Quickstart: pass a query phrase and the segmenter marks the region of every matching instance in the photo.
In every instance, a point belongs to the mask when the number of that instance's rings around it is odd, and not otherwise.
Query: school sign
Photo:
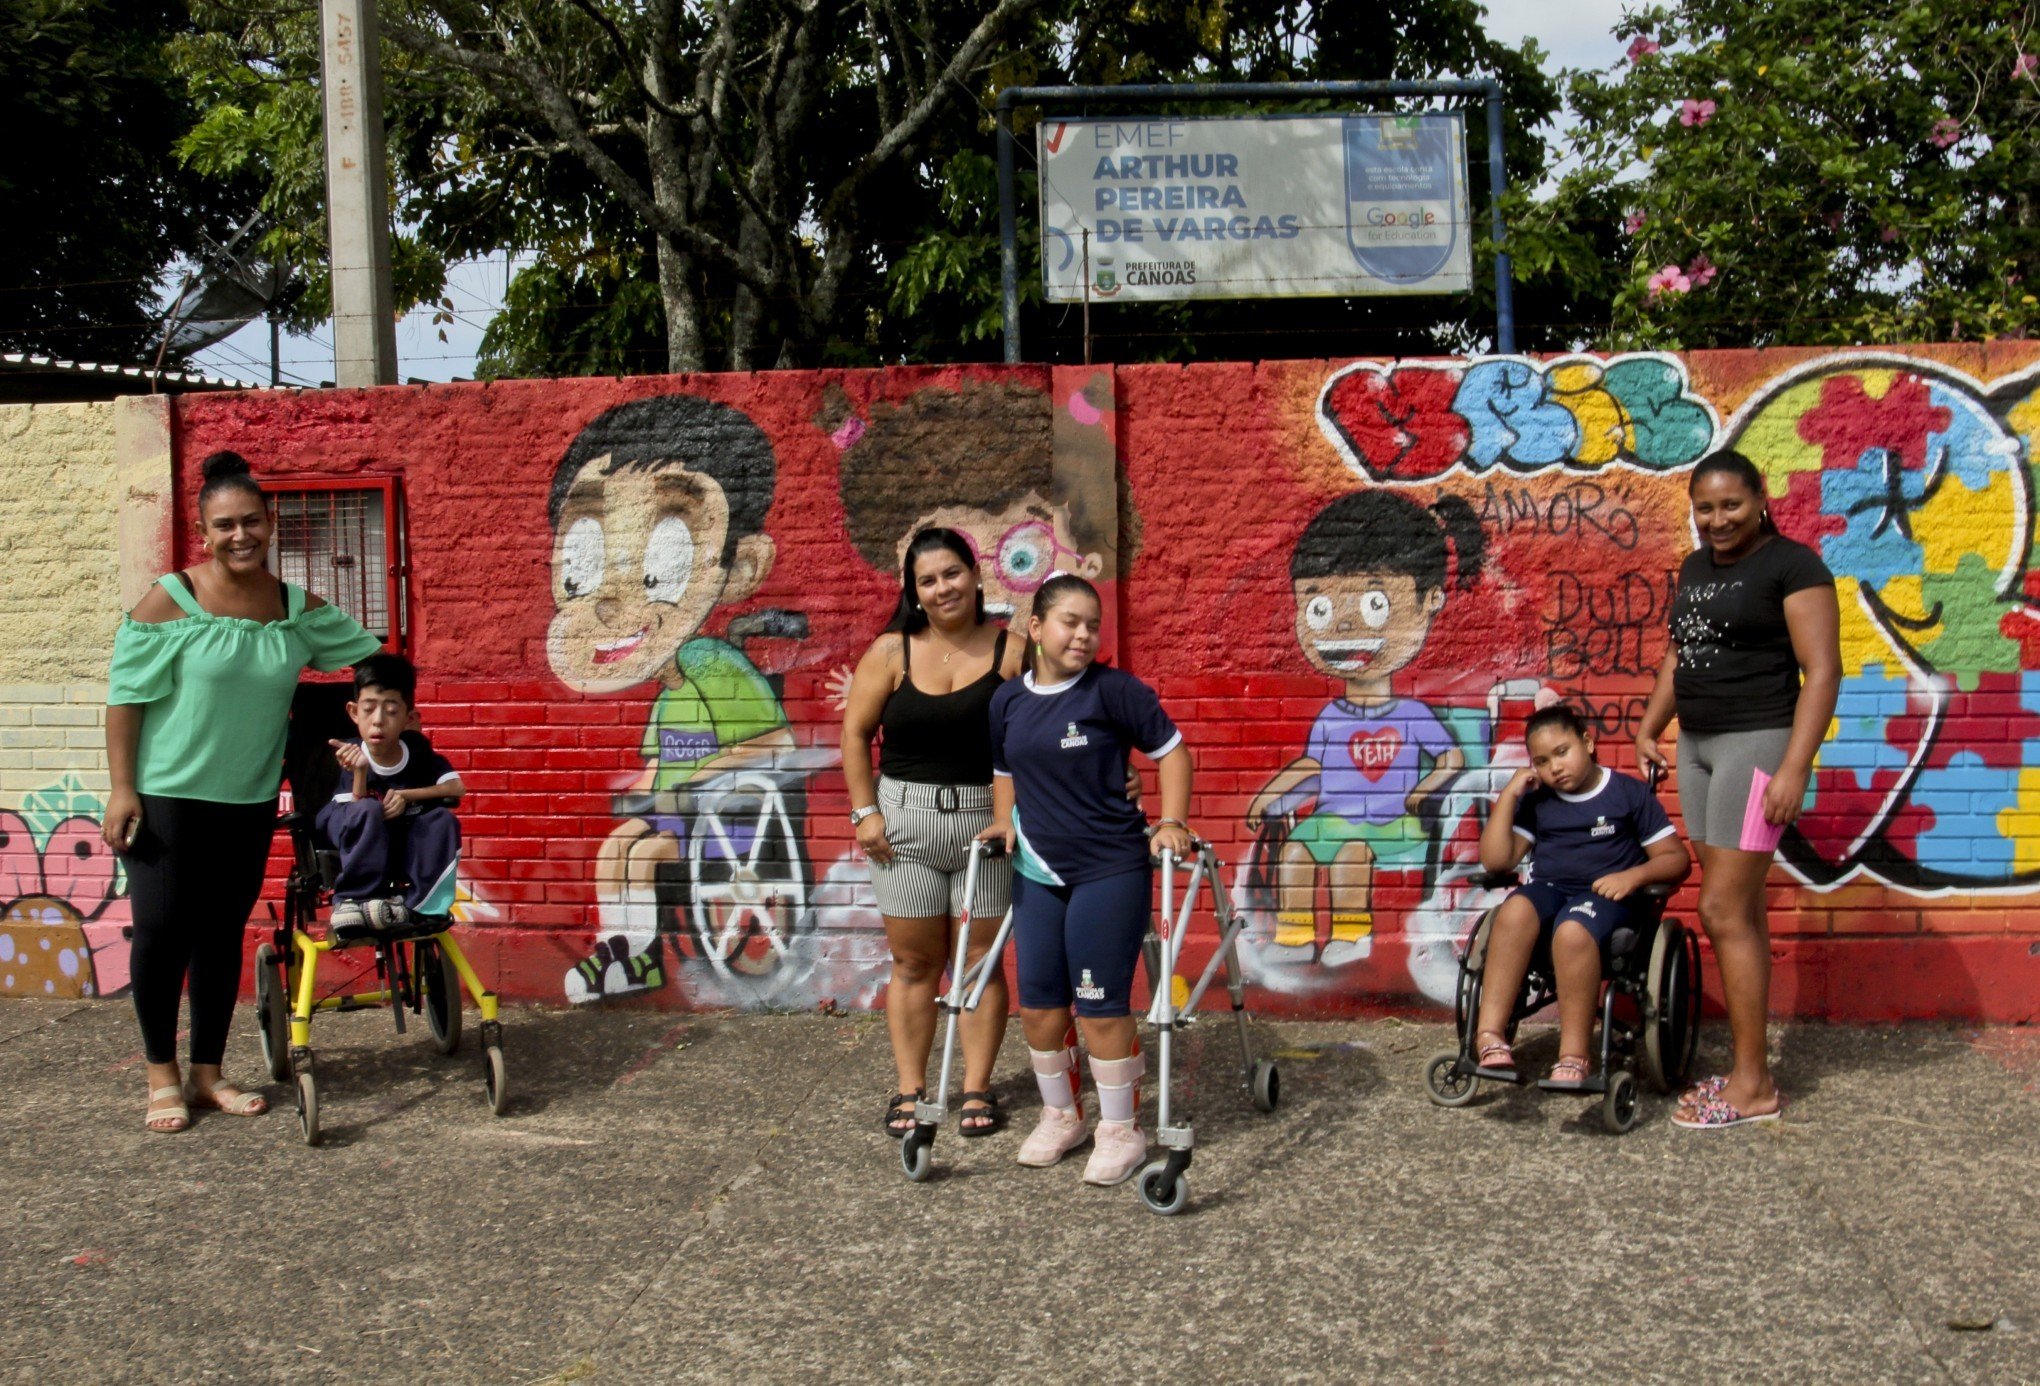
[[[1055,302],[1467,292],[1473,279],[1462,116],[1454,113],[1328,117],[1045,119],[1037,129],[1045,297]]]

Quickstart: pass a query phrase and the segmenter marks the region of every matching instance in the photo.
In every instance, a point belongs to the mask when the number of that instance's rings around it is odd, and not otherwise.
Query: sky
[[[484,327],[501,304],[509,271],[505,256],[453,266],[446,295],[454,302],[453,321],[435,324],[430,309],[420,309],[400,319],[396,330],[400,380],[444,381],[472,377]],[[1606,67],[1623,57],[1623,46],[1612,37],[1612,28],[1635,0],[1486,0],[1489,32],[1509,44],[1534,35],[1546,52],[1548,68]],[[267,326],[260,320],[193,358],[197,370],[260,384],[269,382],[270,352]],[[305,337],[284,333],[280,353],[282,380],[285,385],[317,386],[333,378],[331,325],[324,325]]]

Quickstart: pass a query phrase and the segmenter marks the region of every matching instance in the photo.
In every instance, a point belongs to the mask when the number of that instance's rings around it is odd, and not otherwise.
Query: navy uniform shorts
[[[1030,1009],[1056,1009],[1073,1005],[1076,1015],[1098,1019],[1130,1015],[1133,978],[1149,923],[1152,870],[1144,867],[1072,886],[1045,885],[1015,872],[1011,886],[1020,1006]]]
[[[1510,896],[1525,898],[1536,911],[1544,938],[1551,939],[1561,921],[1572,920],[1583,926],[1603,949],[1616,930],[1640,915],[1635,897],[1627,901],[1614,901],[1596,893],[1591,888],[1557,882],[1533,881],[1512,891]]]

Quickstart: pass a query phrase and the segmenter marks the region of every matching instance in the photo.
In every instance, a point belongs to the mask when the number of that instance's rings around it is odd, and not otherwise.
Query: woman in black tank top
[[[1008,906],[1010,870],[1004,858],[981,861],[974,900],[961,899],[970,842],[990,821],[992,766],[987,712],[994,689],[1021,670],[1025,645],[985,617],[975,555],[965,537],[953,530],[927,527],[912,536],[903,559],[902,590],[894,618],[860,661],[851,684],[843,725],[842,756],[858,844],[872,863],[873,881],[894,965],[887,992],[887,1019],[899,1078],[886,1106],[885,1127],[896,1138],[912,1128],[914,1098],[926,1091],[926,1070],[937,1021],[936,1000],[951,948],[953,922],[968,904],[972,917],[971,963],[988,947]],[[991,1088],[991,1070],[1006,1029],[1007,997],[1003,976],[995,972],[976,1011],[965,1017],[962,1028],[965,1067],[961,1130],[964,1136],[989,1135],[1004,1123]],[[873,736],[881,736],[882,777],[873,773]]]

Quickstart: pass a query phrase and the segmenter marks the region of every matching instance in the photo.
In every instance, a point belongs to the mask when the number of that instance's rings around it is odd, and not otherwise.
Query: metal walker
[[[976,1009],[990,980],[1002,966],[1005,946],[1013,926],[1013,913],[1009,906],[993,941],[975,967],[966,964],[980,861],[1003,853],[1002,843],[977,839],[970,847],[965,873],[964,904],[957,924],[955,950],[949,971],[950,985],[937,1004],[946,1016],[942,1056],[935,1100],[917,1100],[914,1110],[915,1126],[900,1141],[900,1159],[906,1176],[917,1183],[929,1179],[933,1173],[932,1146],[939,1127],[947,1119],[950,1079],[961,1015]]]
[[[1172,1124],[1174,1097],[1174,1041],[1176,1033],[1194,1023],[1201,1000],[1222,966],[1241,1051],[1241,1079],[1256,1109],[1272,1113],[1280,1099],[1280,1072],[1272,1060],[1256,1059],[1246,1021],[1245,988],[1238,955],[1238,939],[1246,924],[1245,916],[1235,910],[1222,884],[1222,864],[1210,844],[1194,838],[1195,858],[1188,865],[1169,850],[1160,854],[1160,904],[1155,927],[1144,941],[1143,950],[1153,999],[1146,1015],[1155,1030],[1158,1073],[1156,1140],[1166,1153],[1142,1168],[1135,1182],[1143,1205],[1160,1216],[1175,1215],[1188,1204],[1189,1186],[1186,1174],[1195,1147],[1192,1123]],[[1210,959],[1180,1005],[1175,1000],[1176,969],[1199,892],[1209,882],[1220,939]],[[1189,873],[1179,906],[1175,899],[1178,870]]]

